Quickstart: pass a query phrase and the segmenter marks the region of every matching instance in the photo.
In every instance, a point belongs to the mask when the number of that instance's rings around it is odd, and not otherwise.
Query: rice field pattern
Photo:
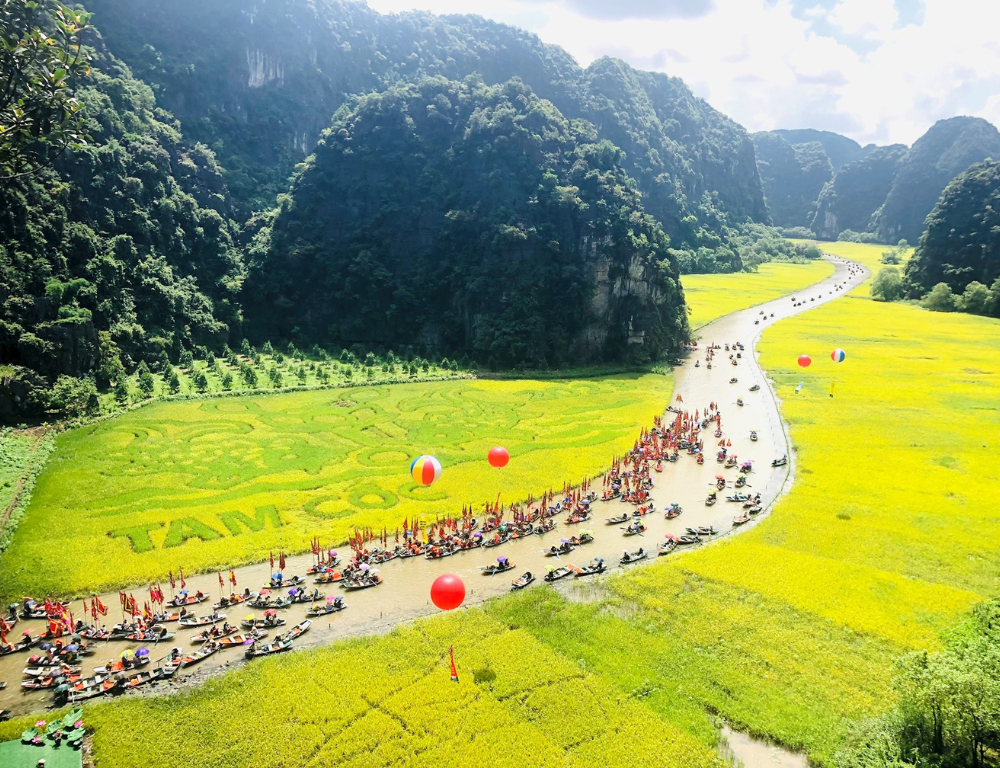
[[[0,563],[0,593],[9,598],[24,593],[75,594],[164,579],[167,570],[203,571],[266,559],[269,551],[304,552],[315,535],[327,546],[339,545],[356,529],[395,530],[405,518],[429,520],[501,498],[507,502],[603,471],[612,456],[631,446],[636,430],[664,408],[672,390],[669,376],[633,375],[558,381],[453,381],[156,404],[103,423],[65,433],[59,437],[56,454],[39,480],[27,517]],[[444,468],[443,478],[431,487],[418,486],[407,473],[412,459],[425,452],[437,456]],[[500,443],[509,449],[512,461],[503,471],[494,470],[484,461],[488,449]],[[33,563],[30,575],[14,565]]]

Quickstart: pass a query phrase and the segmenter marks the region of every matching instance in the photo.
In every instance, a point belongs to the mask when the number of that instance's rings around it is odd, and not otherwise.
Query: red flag
[[[107,607],[101,602],[100,598],[96,598],[96,604],[97,610],[102,616],[106,616],[108,612]]]
[[[273,552],[269,552],[270,558],[270,566],[272,573],[274,570],[274,561]]]
[[[286,564],[285,556],[283,550],[279,554],[279,571],[284,572]]]
[[[459,682],[457,671],[454,659],[453,646],[452,644],[449,648],[451,679],[454,682]]]
[[[184,577],[183,570],[181,567],[179,570],[179,575],[181,587],[184,588],[186,587],[186,582]]]
[[[232,586],[236,587],[237,581],[233,570],[229,570],[229,580]]]
[[[171,588],[172,591],[176,588],[176,583],[171,569],[171,571],[168,572],[168,576]]]
[[[220,588],[224,586],[224,581],[220,570],[219,569],[218,574],[218,579],[220,586]]]

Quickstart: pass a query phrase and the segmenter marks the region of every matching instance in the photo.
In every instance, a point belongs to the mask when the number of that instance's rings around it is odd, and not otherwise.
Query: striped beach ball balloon
[[[835,362],[839,363],[845,361],[846,355],[843,349],[838,348],[834,350],[831,354],[831,359]]]
[[[422,485],[428,486],[440,478],[442,471],[440,463],[435,457],[428,455],[421,455],[411,463],[410,471],[414,480]]]

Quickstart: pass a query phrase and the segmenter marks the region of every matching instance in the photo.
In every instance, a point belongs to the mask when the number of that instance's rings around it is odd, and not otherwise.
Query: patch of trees
[[[997,765],[1000,752],[1000,600],[994,599],[975,608],[968,619],[947,635],[944,648],[936,652],[921,651],[908,654],[897,662],[895,681],[900,703],[886,715],[862,723],[834,762],[842,768],[904,768],[908,766],[936,766],[940,768],[984,768]]]

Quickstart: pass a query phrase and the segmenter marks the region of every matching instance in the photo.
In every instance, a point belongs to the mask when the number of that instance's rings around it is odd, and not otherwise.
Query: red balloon
[[[510,458],[509,453],[505,448],[497,446],[493,448],[489,451],[488,458],[490,465],[496,468],[501,468],[507,465]]]
[[[802,354],[798,358],[798,362],[799,366],[805,368],[810,366],[811,360],[810,356]]]
[[[452,610],[460,606],[464,600],[466,592],[464,583],[458,576],[451,574],[445,574],[438,577],[433,583],[431,589],[431,598],[433,603],[442,610]]]

